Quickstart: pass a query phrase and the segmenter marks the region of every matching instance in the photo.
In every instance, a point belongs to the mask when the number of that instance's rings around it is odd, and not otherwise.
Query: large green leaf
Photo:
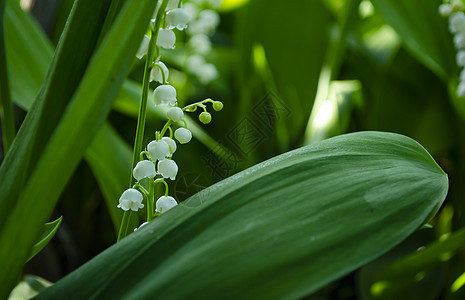
[[[451,36],[447,30],[447,21],[439,16],[438,8],[442,1],[436,0],[371,0],[376,8],[383,16],[388,24],[392,26],[399,34],[407,46],[416,57],[440,77],[445,80],[454,75],[457,70],[454,59],[455,55]]]
[[[376,132],[361,132],[337,137],[278,156],[235,175],[208,188],[193,196],[193,202],[203,204],[194,208],[181,204],[107,250],[39,295],[37,299],[153,299],[205,299],[296,298],[302,297],[384,253],[399,243],[419,227],[439,208],[448,191],[448,178],[422,146],[409,138],[397,134]]]

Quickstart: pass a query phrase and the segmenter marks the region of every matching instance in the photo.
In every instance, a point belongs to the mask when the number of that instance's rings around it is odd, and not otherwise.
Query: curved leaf
[[[49,242],[53,237],[57,231],[62,221],[62,215],[61,217],[54,221],[53,222],[45,223],[42,229],[42,231],[37,241],[33,246],[31,250],[31,253],[27,261],[31,259],[43,249]]]
[[[402,135],[377,132],[363,132],[344,135],[289,152],[264,162],[220,182],[193,196],[193,201],[203,204],[194,208],[181,204],[104,252],[39,295],[37,299],[111,299],[115,298],[138,299],[188,299],[299,298],[346,274],[391,249],[418,228],[442,204],[448,189],[448,177],[418,143]]]
[[[383,16],[388,24],[392,26],[399,34],[411,52],[423,63],[440,77],[445,80],[455,75],[457,68],[454,60],[455,54],[451,37],[447,29],[447,21],[439,16],[438,8],[442,1],[434,0],[371,0],[375,6]]]

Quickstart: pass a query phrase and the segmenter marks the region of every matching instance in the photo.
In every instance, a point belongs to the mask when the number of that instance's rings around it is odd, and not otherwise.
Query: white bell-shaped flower
[[[456,58],[456,62],[458,66],[465,67],[465,50],[461,50],[457,52]]]
[[[179,5],[180,0],[170,0],[167,5],[166,9],[167,11],[177,8]]]
[[[462,12],[458,12],[451,14],[451,16],[449,18],[449,28],[450,32],[455,33],[461,32],[465,32],[465,14]]]
[[[449,17],[453,10],[452,5],[447,3],[448,4],[441,4],[439,7],[439,14],[443,17]]]
[[[216,9],[220,8],[221,4],[222,4],[223,0],[208,0],[209,5],[213,8]]]
[[[169,71],[169,70],[163,62],[160,61],[156,63],[155,64],[152,69],[150,75],[150,82],[155,81],[159,82],[163,84],[164,84],[168,83]],[[163,76],[164,74],[165,82],[163,82],[163,81]]]
[[[175,138],[182,144],[185,144],[189,142],[192,138],[192,134],[190,130],[181,127],[176,130],[174,134]]]
[[[141,203],[143,199],[143,195],[137,190],[131,188],[124,191],[119,200],[119,203],[117,207],[122,209],[125,211],[131,210],[133,211],[137,211],[145,206]]]
[[[197,70],[196,74],[199,80],[202,84],[207,84],[214,80],[218,78],[219,74],[217,69],[214,65],[210,63],[206,63],[198,70]]]
[[[140,229],[144,226],[148,224],[149,224],[149,222],[146,222],[142,223],[139,227],[134,229],[134,232]]]
[[[175,106],[177,102],[176,95],[176,90],[173,86],[169,85],[159,85],[154,91],[154,95],[153,93],[154,98],[155,106]]]
[[[147,54],[149,44],[150,40],[150,38],[146,35],[144,35],[143,39],[136,54],[136,56],[139,60],[140,59],[145,55]]]
[[[188,31],[192,35],[201,33],[210,35],[214,32],[220,21],[220,17],[219,17],[218,13],[212,10],[204,10],[199,13],[198,19],[193,22],[190,22],[189,26]]]
[[[178,171],[178,167],[175,161],[174,161],[170,159],[163,159],[165,160],[160,160],[158,163],[158,173],[164,177],[165,178],[170,178],[171,180],[175,180]]]
[[[189,21],[190,20],[188,12],[182,8],[176,8],[169,11],[166,16],[166,21],[168,25],[167,29],[172,29],[177,28],[178,30],[182,30],[186,28]]]
[[[177,205],[177,203],[175,199],[173,197],[169,196],[161,196],[156,202],[156,211],[160,213],[164,213],[166,212]]]
[[[457,33],[454,37],[454,44],[457,49],[461,49],[465,48],[465,32],[461,33]]]
[[[164,141],[163,140],[157,141],[154,140],[147,145],[147,151],[149,154],[152,161],[161,160],[165,159],[165,158],[170,156],[170,154],[171,154],[169,145]]]
[[[160,29],[158,34],[157,41],[156,43],[158,47],[160,47],[168,49],[173,49],[175,48],[174,43],[175,45],[176,38],[175,34],[172,30],[168,29]]]
[[[177,146],[175,141],[172,139],[168,137],[164,137],[160,140],[162,141],[166,143],[167,143],[170,148],[170,155],[171,153],[170,157],[177,149]]]
[[[465,69],[463,69],[460,74],[459,77],[460,81],[465,81]]]
[[[457,88],[457,95],[460,97],[465,97],[465,82],[463,81],[461,82],[460,82]]]
[[[187,13],[189,17],[189,20],[194,20],[197,16],[199,12],[199,9],[195,4],[191,3],[187,2],[189,3],[184,3],[182,7]]]
[[[144,160],[138,162],[133,170],[133,174],[134,178],[138,181],[142,180],[144,178],[154,178],[156,174],[155,167],[154,163],[148,160]]]
[[[194,52],[199,54],[204,55],[211,51],[212,46],[211,43],[210,39],[207,35],[203,34],[197,34],[193,36],[189,40],[188,44],[189,46]]]
[[[168,109],[166,115],[167,113],[167,117],[174,122],[178,122],[179,121],[183,118],[184,114],[182,109],[178,107],[172,107]]]
[[[192,55],[187,58],[186,67],[188,71],[189,72],[195,74],[196,74],[197,71],[203,67],[205,63],[206,63],[204,58],[202,56],[198,55]]]

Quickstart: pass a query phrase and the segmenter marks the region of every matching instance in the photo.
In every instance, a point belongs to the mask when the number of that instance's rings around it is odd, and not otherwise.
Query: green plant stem
[[[155,187],[155,183],[153,179],[150,179],[149,188],[149,194],[147,198],[147,222],[150,222],[153,218],[153,214],[154,208],[153,210],[154,204]]]
[[[6,0],[0,0],[0,108],[3,139],[4,155],[8,152],[8,150],[14,139],[16,130],[15,129],[15,123],[13,107],[10,93],[8,76],[7,65],[6,53],[5,36],[5,26],[4,18],[6,7]]]
[[[139,160],[140,154],[142,150],[143,139],[146,119],[146,113],[151,67],[153,62],[156,45],[156,42],[161,23],[169,0],[163,0],[163,1],[158,10],[155,22],[152,31],[152,35],[149,43],[144,70],[142,86],[142,92],[137,125],[134,147],[133,157],[129,187],[132,187],[134,183],[134,179],[132,175],[132,171]],[[131,214],[131,211],[124,211],[123,217],[118,235],[117,241],[119,241],[127,235],[128,228]]]

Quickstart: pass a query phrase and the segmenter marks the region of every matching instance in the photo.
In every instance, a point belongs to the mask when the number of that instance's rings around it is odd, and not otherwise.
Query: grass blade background
[[[28,251],[37,235],[39,226],[49,217],[61,192],[87,147],[106,117],[113,99],[126,75],[133,57],[155,7],[156,3],[152,1],[130,1],[123,9],[107,37],[93,57],[86,72],[84,79],[76,92],[52,138],[48,144],[13,210],[8,209],[15,198],[0,199],[2,213],[9,213],[9,218],[5,221],[0,234],[0,244],[7,246],[0,248],[0,260],[4,270],[0,274],[0,280],[3,284],[0,288],[0,298],[7,296],[16,280]],[[7,164],[8,156],[2,166],[2,170],[10,170],[13,166]],[[69,68],[69,62],[65,58],[59,67]],[[89,11],[82,11],[80,18],[88,15]],[[34,211],[34,216],[30,215],[29,211]],[[22,224],[21,228],[17,227],[18,222]],[[24,169],[20,169],[19,173],[24,173]],[[51,82],[46,78],[46,85]],[[11,179],[7,184],[12,184]]]
[[[300,298],[386,252],[407,237],[438,209],[447,194],[448,179],[424,148],[409,138],[395,134],[376,132],[363,132],[341,136],[289,152],[248,169],[214,185],[192,197],[204,205],[194,208],[180,205],[101,254],[39,295],[37,299],[83,298],[90,299],[116,298],[145,299],[151,298],[164,299],[207,298],[212,299],[269,298]]]

